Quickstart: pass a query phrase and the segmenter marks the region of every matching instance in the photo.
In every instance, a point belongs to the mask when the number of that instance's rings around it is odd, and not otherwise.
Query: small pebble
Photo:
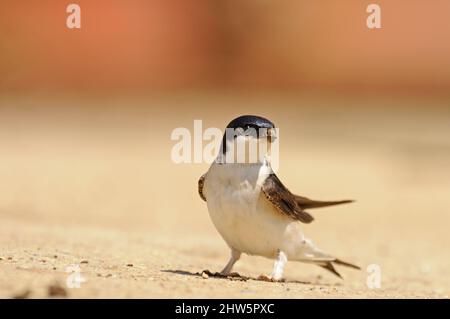
[[[83,260],[79,263],[83,264],[87,264],[90,262],[87,260]]]
[[[207,273],[203,272],[202,274],[202,278],[207,279],[209,278],[209,275]]]
[[[133,264],[129,263],[128,265],[127,263],[127,267],[133,267]]]

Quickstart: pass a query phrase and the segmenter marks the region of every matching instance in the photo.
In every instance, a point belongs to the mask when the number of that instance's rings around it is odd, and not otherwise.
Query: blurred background
[[[193,119],[202,119],[204,127],[224,128],[231,119],[241,114],[257,114],[271,119],[280,129],[281,164],[278,175],[292,191],[318,199],[355,198],[356,204],[316,212],[317,222],[307,227],[307,233],[337,253],[369,264],[375,257],[395,273],[407,272],[412,279],[431,270],[447,272],[450,257],[443,243],[449,240],[447,228],[450,221],[450,1],[436,0],[431,4],[422,0],[375,1],[355,0],[276,1],[260,0],[239,1],[175,0],[76,0],[81,8],[81,29],[66,28],[67,1],[0,0],[0,220],[28,224],[97,227],[169,236],[200,245],[211,239],[227,255],[227,250],[210,222],[205,205],[197,195],[197,180],[208,168],[208,164],[174,164],[170,158],[172,130],[178,127],[193,129]],[[374,2],[381,6],[381,29],[368,29],[366,7]]]
[[[366,28],[366,8],[373,1],[353,0],[344,2],[336,0],[302,1],[278,1],[258,0],[242,1],[170,0],[93,1],[81,0],[75,2],[81,7],[82,29],[67,29],[66,24],[68,1],[44,0],[38,5],[33,1],[1,0],[0,5],[1,74],[0,91],[7,94],[46,93],[53,95],[66,92],[86,94],[129,92],[151,94],[157,91],[224,89],[229,88],[240,90],[290,90],[296,93],[307,90],[316,90],[323,94],[332,91],[343,91],[353,94],[369,92],[444,95],[449,91],[450,82],[449,3],[444,0],[438,0],[430,7],[420,0],[376,1],[382,8],[382,28],[373,30]]]

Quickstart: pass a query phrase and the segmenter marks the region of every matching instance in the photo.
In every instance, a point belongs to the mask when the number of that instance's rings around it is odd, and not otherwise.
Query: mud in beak
[[[272,128],[267,131],[267,139],[269,143],[272,143],[273,142],[278,138],[276,134],[276,130],[273,128]]]

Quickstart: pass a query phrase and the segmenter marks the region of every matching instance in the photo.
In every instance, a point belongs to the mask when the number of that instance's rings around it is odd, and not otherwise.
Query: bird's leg
[[[283,276],[284,268],[287,262],[287,257],[285,253],[280,250],[278,250],[277,258],[276,259],[274,263],[274,266],[273,271],[271,276],[273,280],[277,281],[281,280]]]
[[[226,275],[230,274],[231,271],[235,263],[240,259],[241,253],[241,252],[236,250],[232,248],[231,251],[231,256],[227,264],[221,272],[221,275],[227,276]]]
[[[287,262],[287,257],[285,253],[280,250],[278,250],[276,259],[274,263],[274,266],[273,271],[270,277],[266,275],[260,275],[257,280],[268,281],[280,281],[282,280],[284,268]]]

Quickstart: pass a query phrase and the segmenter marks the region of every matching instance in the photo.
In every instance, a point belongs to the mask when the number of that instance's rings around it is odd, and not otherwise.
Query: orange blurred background
[[[436,0],[431,4],[422,0],[375,1],[381,8],[382,29],[369,30],[366,26],[366,6],[374,1],[357,0],[277,1],[138,0],[122,1],[113,0],[77,1],[43,0],[38,2],[29,0],[0,0],[0,91],[4,94],[80,92],[84,93],[128,91],[152,94],[158,91],[218,89],[287,89],[295,92],[304,90],[339,91],[354,93],[369,93],[447,95],[450,91],[450,1]],[[66,24],[66,6],[73,1],[81,6],[81,29],[67,29]]]

